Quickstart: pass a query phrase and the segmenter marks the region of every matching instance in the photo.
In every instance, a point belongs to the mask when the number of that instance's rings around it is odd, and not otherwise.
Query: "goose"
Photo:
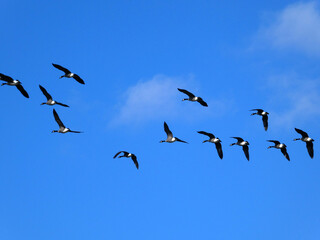
[[[268,149],[272,148],[281,149],[282,154],[285,156],[288,161],[290,161],[290,158],[288,153],[287,152],[286,147],[288,147],[284,144],[279,142],[280,141],[274,140],[267,140],[268,142],[272,142],[276,145],[272,146],[269,146]]]
[[[61,120],[60,119],[55,109],[53,109],[53,114],[55,119],[59,126],[59,130],[53,130],[52,133],[56,132],[61,133],[65,133],[69,132],[76,133],[83,133],[79,131],[73,131],[70,129],[65,127]]]
[[[58,102],[53,100],[51,95],[47,92],[45,88],[40,85],[39,86],[40,89],[47,99],[47,102],[41,103],[41,105],[47,104],[48,105],[56,105],[54,104],[60,105],[65,107],[69,107],[68,105],[64,104]]]
[[[134,154],[124,151],[119,151],[113,158],[115,159],[119,154],[123,153],[123,155],[118,157],[120,158],[124,157],[128,158],[131,158],[133,161],[137,169],[139,169],[139,165],[137,159],[137,158]]]
[[[209,137],[209,140],[204,140],[203,143],[207,142],[214,143],[215,143],[215,144],[217,151],[218,154],[221,159],[223,158],[223,153],[221,143],[222,141],[218,138],[216,138],[213,134],[205,132],[206,131],[198,131],[199,134],[201,134],[205,135]]]
[[[249,143],[248,141],[244,141],[242,138],[238,137],[230,137],[238,140],[236,143],[233,143],[229,146],[237,145],[242,146],[243,150],[244,153],[248,161],[249,161],[249,149],[248,147]]]
[[[166,142],[171,143],[178,141],[179,142],[188,143],[176,137],[173,137],[173,135],[168,126],[166,122],[164,122],[164,131],[165,131],[167,135],[167,139],[165,140],[161,140],[160,143]]]
[[[60,77],[61,78],[65,77],[68,78],[73,78],[77,81],[82,84],[86,84],[85,83],[77,74],[71,72],[67,69],[57,64],[52,63],[53,66],[58,69],[64,72],[65,74]]]
[[[200,103],[203,106],[208,107],[207,103],[200,97],[197,97],[193,94],[186,90],[178,88],[179,91],[189,96],[189,98],[182,99],[182,101],[186,101],[186,100],[194,102],[196,101]]]
[[[307,133],[299,129],[295,128],[296,132],[300,134],[301,134],[301,136],[303,137],[294,139],[294,141],[301,140],[301,141],[306,142],[306,146],[310,157],[313,158],[314,155],[313,144],[314,139],[310,138]]]
[[[7,83],[2,83],[1,86],[6,85],[12,86],[16,86],[17,89],[21,92],[24,97],[29,98],[29,95],[28,94],[21,84],[22,83],[18,80],[15,80],[12,78],[8,76],[1,73],[0,74],[0,80],[2,80],[6,82]]]
[[[251,114],[251,116],[253,115],[257,115],[262,116],[262,119],[265,131],[267,131],[268,127],[268,114],[270,114],[262,109],[253,109],[249,111],[258,111],[256,112]]]

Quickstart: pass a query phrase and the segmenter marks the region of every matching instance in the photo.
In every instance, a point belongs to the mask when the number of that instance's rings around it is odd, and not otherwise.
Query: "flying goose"
[[[82,84],[86,84],[85,83],[77,74],[71,72],[67,69],[57,64],[52,63],[53,66],[58,69],[64,72],[65,74],[60,77],[61,78],[65,77],[68,78],[73,78],[77,81]]]
[[[307,133],[299,129],[295,128],[296,132],[300,134],[301,134],[302,137],[301,138],[297,138],[293,140],[295,141],[300,140],[304,142],[306,142],[306,146],[309,154],[312,159],[314,155],[313,144],[314,139],[310,138]]]
[[[268,115],[269,113],[264,111],[263,109],[253,109],[249,111],[258,111],[256,112],[251,114],[251,116],[253,115],[257,115],[262,116],[262,119],[265,131],[267,131],[268,127]]]
[[[268,149],[272,148],[281,149],[282,154],[285,156],[288,161],[290,161],[290,158],[288,153],[287,152],[286,147],[288,147],[284,144],[279,142],[280,141],[274,140],[267,140],[268,142],[272,142],[276,145],[272,146],[269,146]]]
[[[137,169],[139,169],[139,165],[137,159],[137,158],[134,154],[124,151],[120,151],[112,158],[116,158],[119,154],[123,153],[123,155],[118,157],[120,158],[124,157],[129,158],[130,158],[130,156],[133,161]]]
[[[238,140],[236,143],[233,143],[229,146],[237,145],[242,146],[243,150],[244,153],[248,161],[249,161],[249,149],[248,147],[249,143],[248,141],[244,141],[242,138],[238,137],[230,137]]]
[[[190,97],[188,98],[182,99],[182,101],[186,101],[186,100],[195,102],[195,101],[199,102],[202,106],[208,107],[207,103],[200,97],[197,97],[193,94],[186,90],[178,88],[179,91],[183,93],[184,93]]]
[[[47,92],[45,88],[40,85],[39,86],[40,89],[47,99],[47,102],[41,103],[41,105],[47,104],[48,105],[56,105],[54,104],[60,105],[65,107],[69,107],[69,106],[58,102],[53,100],[51,95]]]
[[[161,140],[160,143],[166,142],[171,143],[178,141],[179,142],[188,143],[184,141],[179,139],[180,138],[174,137],[173,136],[173,135],[168,126],[166,122],[164,122],[164,131],[165,131],[167,135],[167,139],[165,140]]]
[[[215,137],[213,134],[205,132],[206,131],[198,131],[199,134],[201,134],[205,135],[209,137],[209,140],[204,140],[203,143],[207,142],[214,143],[215,143],[215,144],[217,151],[218,154],[221,159],[223,158],[223,153],[221,144],[221,140],[220,139]]]
[[[2,83],[1,86],[6,85],[12,86],[16,86],[17,88],[22,94],[24,96],[27,98],[29,98],[29,95],[28,94],[21,84],[22,83],[18,80],[15,80],[12,78],[1,73],[0,74],[0,80],[2,80],[6,82],[7,83]]]
[[[52,133],[56,132],[61,133],[65,133],[69,132],[76,133],[83,133],[79,131],[73,131],[68,128],[66,128],[60,119],[55,109],[53,109],[53,114],[55,119],[59,126],[59,130],[53,130]]]

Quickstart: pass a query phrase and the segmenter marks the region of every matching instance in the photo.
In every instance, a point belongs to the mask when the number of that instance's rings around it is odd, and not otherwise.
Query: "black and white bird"
[[[273,148],[280,149],[282,153],[286,158],[289,162],[290,160],[290,158],[286,148],[287,146],[285,144],[278,142],[280,141],[274,140],[267,140],[268,142],[272,142],[276,145],[272,146],[269,146],[268,149]]]
[[[270,114],[262,109],[253,109],[249,111],[258,111],[256,112],[251,114],[251,116],[253,115],[257,115],[262,116],[262,119],[265,131],[267,131],[268,127],[268,114]]]
[[[242,138],[238,137],[231,137],[238,140],[237,141],[236,143],[233,143],[229,146],[237,145],[242,146],[243,150],[244,153],[248,161],[249,161],[249,146],[248,148],[249,143],[248,141],[244,141]]]
[[[197,97],[193,94],[186,90],[178,88],[179,91],[189,96],[189,98],[182,99],[182,101],[186,101],[186,100],[194,102],[196,101],[200,103],[203,106],[208,107],[207,103],[200,97]]]
[[[165,131],[167,135],[167,139],[165,140],[161,140],[160,143],[166,142],[171,143],[178,141],[179,142],[188,143],[176,137],[173,137],[173,135],[168,126],[166,122],[164,122],[164,131]]]
[[[60,77],[61,78],[65,77],[68,78],[73,78],[77,81],[82,84],[86,84],[85,83],[77,74],[73,73],[67,69],[57,64],[52,63],[53,66],[58,69],[64,72],[65,74]]]
[[[137,159],[137,157],[133,154],[125,151],[121,151],[117,153],[113,158],[116,158],[119,154],[123,153],[123,155],[118,157],[120,158],[124,157],[128,158],[131,158],[133,161],[137,169],[139,169],[139,165]]]
[[[301,134],[302,137],[301,138],[297,138],[293,140],[295,141],[300,140],[304,142],[306,142],[306,146],[309,154],[312,159],[314,155],[313,144],[314,139],[310,138],[307,133],[299,129],[295,128],[296,132],[300,134]]]
[[[61,103],[53,100],[51,95],[47,92],[45,88],[40,85],[39,86],[40,89],[47,99],[47,102],[41,103],[41,105],[47,104],[45,105],[51,105],[51,106],[56,104],[59,105],[66,107],[70,107],[68,105],[64,104]]]
[[[6,85],[12,86],[16,86],[17,89],[21,92],[24,97],[29,98],[29,95],[28,94],[21,84],[22,83],[18,80],[15,80],[12,78],[8,76],[1,73],[0,74],[0,80],[2,80],[6,82],[7,83],[2,83],[1,86]]]
[[[216,136],[211,133],[208,133],[204,131],[198,131],[199,134],[201,134],[205,135],[209,137],[209,140],[204,140],[203,143],[207,142],[214,143],[215,143],[215,144],[217,151],[218,154],[221,159],[223,158],[223,153],[221,143],[222,141],[218,138],[214,137]]]
[[[53,130],[52,133],[56,132],[61,133],[65,133],[69,132],[76,133],[83,133],[79,131],[73,131],[70,129],[65,127],[58,115],[55,109],[53,109],[53,114],[55,119],[59,126],[59,130]]]

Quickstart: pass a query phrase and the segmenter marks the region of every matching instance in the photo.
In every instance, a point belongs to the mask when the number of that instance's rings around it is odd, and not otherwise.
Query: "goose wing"
[[[299,129],[295,128],[296,132],[302,135],[303,139],[305,137],[308,137],[308,134],[305,132]]]
[[[118,156],[119,154],[124,153],[124,154],[128,152],[122,151],[118,151],[120,152],[116,153],[114,157],[113,158],[119,157]]]
[[[52,63],[53,66],[58,69],[62,71],[66,74],[71,73],[69,70],[57,64]]]
[[[222,146],[220,142],[219,142],[215,143],[215,144],[217,151],[218,154],[221,159],[223,158],[223,155]]]
[[[45,88],[40,85],[39,86],[40,89],[47,99],[48,100],[52,99],[52,96],[47,92]]]
[[[60,127],[66,128],[65,127],[58,115],[55,109],[53,109],[53,114],[55,119],[59,126]]]
[[[199,96],[197,101],[203,106],[208,107],[208,104],[200,97]]]
[[[306,142],[306,146],[309,154],[312,159],[314,155],[313,144],[312,142]]]
[[[66,107],[70,107],[68,105],[58,102],[54,102],[58,105]]]
[[[122,153],[124,151],[119,151],[119,152],[115,154],[113,158],[115,159],[118,155]]]
[[[243,146],[243,151],[248,161],[249,161],[249,147],[246,145]]]
[[[164,122],[164,131],[166,132],[167,136],[167,138],[173,138],[173,135],[168,126],[166,122]]]
[[[290,158],[288,153],[287,152],[286,148],[281,148],[281,151],[284,156],[285,156],[288,161],[290,161]]]
[[[29,98],[29,95],[28,94],[21,84],[16,85],[17,88],[22,94],[24,96],[27,98]]]
[[[238,137],[230,137],[236,139],[237,139],[238,142],[243,142],[244,140],[242,138]]]
[[[0,80],[2,80],[8,82],[13,82],[13,78],[10,77],[1,73],[0,74]]]
[[[133,161],[137,169],[139,169],[139,165],[137,159],[137,157],[133,154],[132,153],[131,158]]]
[[[86,83],[82,80],[84,79],[82,79],[76,74],[74,74],[73,77],[75,80],[81,84],[85,84]]]
[[[175,136],[176,141],[183,142],[183,143],[187,143],[188,145],[188,142],[182,140],[176,137]]]
[[[76,133],[82,133],[84,132],[78,131],[74,131],[69,129],[69,132]]]
[[[262,113],[263,111],[263,109],[252,109],[249,111],[258,111],[256,112]]]
[[[263,123],[265,131],[267,131],[268,127],[268,115],[263,115],[262,118]]]
[[[195,96],[195,95],[188,91],[187,90],[178,88],[179,91],[183,93],[184,93],[190,97],[188,98],[194,98]]]
[[[276,145],[280,144],[280,142],[276,140],[267,140],[268,142],[272,142]]]
[[[202,134],[207,136],[211,139],[215,138],[215,136],[213,134],[205,132],[206,131],[198,131],[199,134]]]

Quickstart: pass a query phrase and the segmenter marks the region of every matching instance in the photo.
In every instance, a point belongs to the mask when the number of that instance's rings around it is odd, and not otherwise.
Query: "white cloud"
[[[315,2],[311,2],[307,3],[298,3],[290,5],[280,12],[271,16],[270,24],[266,27],[261,28],[258,35],[259,39],[267,40],[272,46],[281,49],[291,49],[301,51],[301,52],[313,55],[320,55],[320,12]]]
[[[182,118],[186,120],[190,120],[201,119],[210,115],[215,111],[220,114],[214,113],[218,116],[224,113],[227,105],[223,102],[218,100],[213,101],[202,95],[204,99],[210,107],[206,108],[197,103],[182,102],[181,100],[187,96],[180,92],[176,88],[184,88],[188,89],[196,95],[201,94],[192,78],[193,77],[184,78],[170,77],[162,75],[155,75],[152,79],[144,81],[140,81],[135,85],[127,89],[122,97],[124,97],[117,106],[118,111],[110,123],[111,125],[134,124],[142,123],[157,119],[161,120],[178,119]]]
[[[299,79],[294,76],[279,76],[269,79],[269,87],[270,99],[270,104],[273,110],[269,112],[272,116],[274,124],[275,124],[281,127],[285,127],[290,128],[294,126],[298,123],[312,122],[315,118],[320,116],[320,110],[319,106],[320,98],[320,84],[319,80],[311,80]]]

